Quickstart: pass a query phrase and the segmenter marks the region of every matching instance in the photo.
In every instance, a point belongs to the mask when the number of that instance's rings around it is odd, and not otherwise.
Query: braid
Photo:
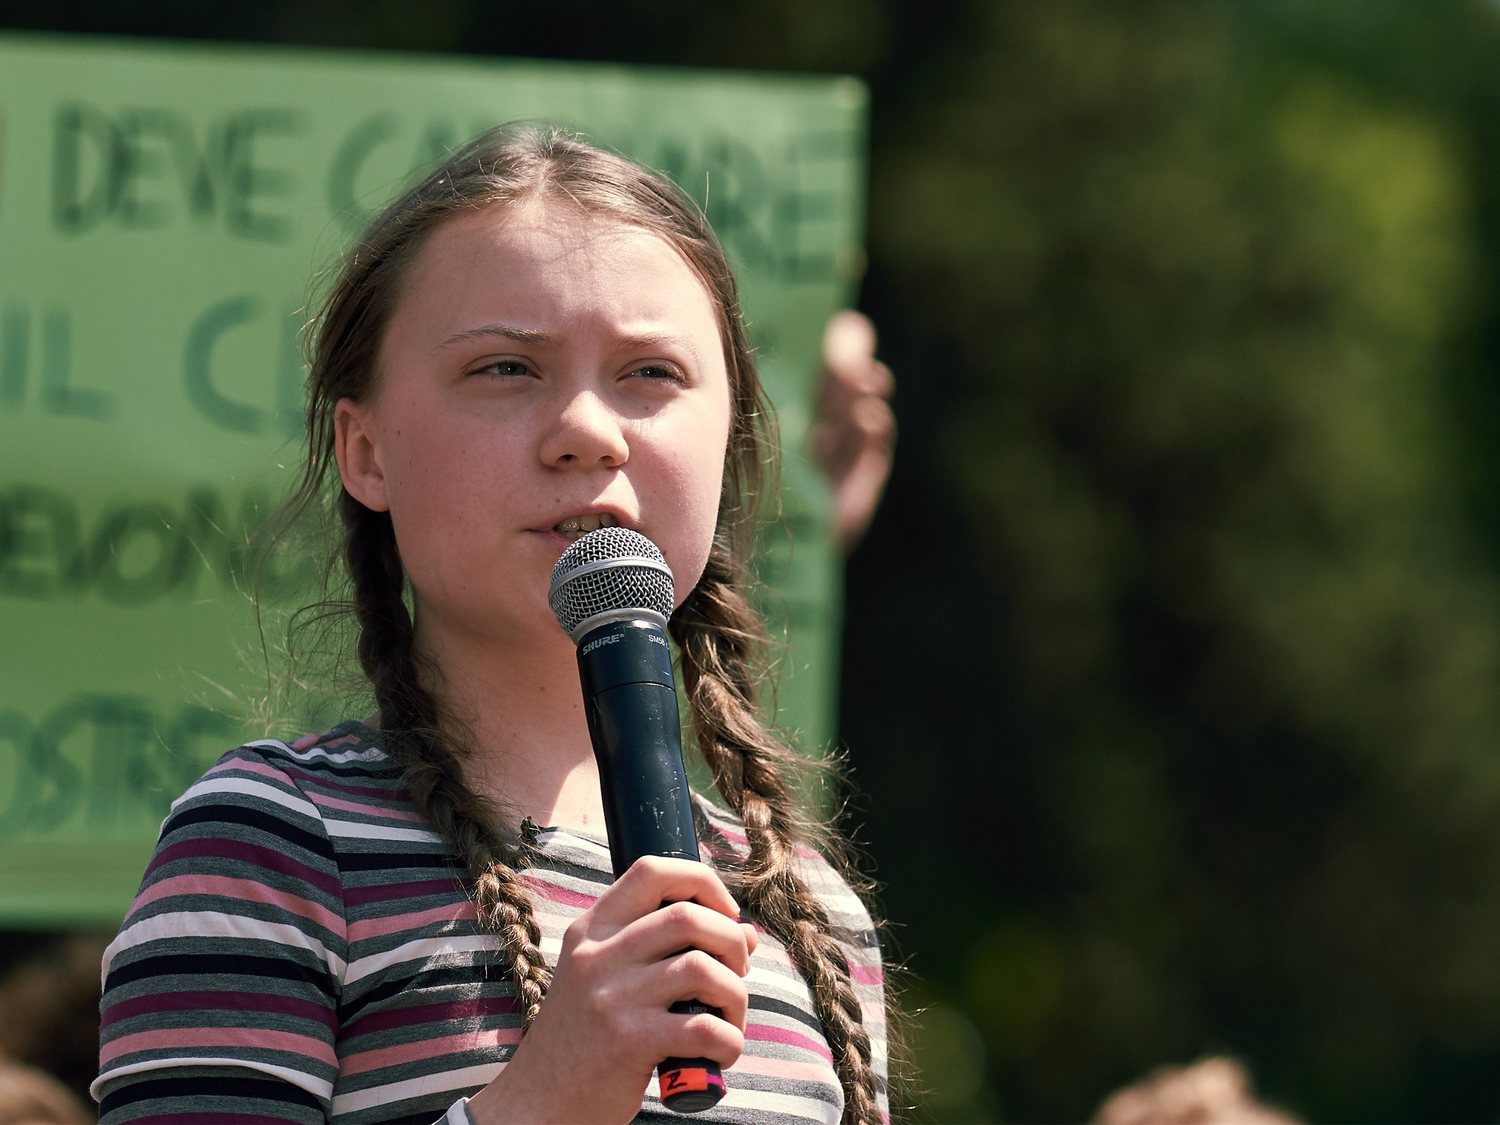
[[[726,552],[716,549],[699,584],[672,619],[672,630],[682,652],[682,671],[698,745],[725,800],[743,820],[750,845],[750,857],[735,881],[736,892],[783,944],[807,981],[845,1093],[844,1122],[852,1125],[879,1122],[878,1085],[869,1038],[843,946],[832,934],[829,916],[795,867],[795,845],[816,836],[799,810],[787,777],[808,763],[768,731],[758,715],[754,669],[765,638],[759,617],[740,591],[744,586]]]
[[[445,713],[434,673],[417,654],[403,568],[389,516],[366,509],[336,483],[338,402],[366,400],[379,387],[382,337],[403,296],[403,282],[430,234],[457,215],[539,199],[567,201],[588,216],[651,232],[669,243],[698,278],[715,309],[733,399],[717,548],[703,579],[673,619],[697,739],[720,792],[745,823],[751,852],[741,871],[726,873],[807,978],[845,1093],[845,1121],[862,1124],[878,1118],[878,1081],[843,945],[831,935],[830,918],[803,876],[797,848],[806,840],[831,845],[803,821],[788,780],[804,762],[758,718],[754,673],[764,638],[759,618],[739,591],[757,497],[775,494],[762,479],[774,441],[774,423],[747,336],[733,273],[702,211],[667,181],[562,131],[502,126],[468,143],[382,212],[347,256],[322,305],[309,358],[308,451],[298,489],[284,509],[287,524],[337,495],[359,629],[358,656],[375,694],[386,747],[403,770],[417,807],[463,857],[473,884],[480,925],[497,936],[514,975],[525,1030],[535,1017],[552,975],[539,951],[539,928],[518,870],[530,854],[526,844],[506,831],[495,807],[464,782],[465,727],[461,717]]]
[[[370,511],[345,493],[341,502],[348,535],[345,556],[353,584],[355,615],[359,624],[358,656],[378,703],[384,746],[402,768],[415,804],[463,857],[473,883],[479,923],[499,939],[514,978],[525,1032],[534,1020],[552,977],[540,949],[541,935],[528,894],[516,871],[524,859],[524,848],[507,843],[495,827],[501,821],[492,805],[465,785],[460,762],[462,748],[440,730],[440,703],[421,683],[413,642],[413,623],[403,598],[405,578],[389,516]]]

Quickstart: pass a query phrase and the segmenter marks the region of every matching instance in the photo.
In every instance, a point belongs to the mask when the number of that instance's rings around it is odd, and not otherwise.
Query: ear
[[[390,510],[381,460],[378,428],[367,405],[346,397],[336,403],[334,415],[335,455],[345,489],[360,503],[374,511]]]

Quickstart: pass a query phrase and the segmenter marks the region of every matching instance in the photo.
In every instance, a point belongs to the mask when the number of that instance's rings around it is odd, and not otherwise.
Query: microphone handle
[[[647,620],[612,620],[587,633],[578,644],[578,658],[589,730],[599,770],[607,834],[615,878],[619,878],[641,855],[659,855],[700,861],[687,779],[682,757],[680,727],[669,648],[663,630]],[[727,1090],[718,1064],[708,1058],[667,1058],[657,1065],[659,1095],[664,1107],[680,1113],[700,1112],[717,1104]],[[715,1011],[697,1000],[673,1003],[672,1012],[689,1014]]]

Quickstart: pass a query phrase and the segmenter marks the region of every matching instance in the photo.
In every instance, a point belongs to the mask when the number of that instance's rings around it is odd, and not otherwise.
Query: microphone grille
[[[566,549],[554,567],[549,588],[549,603],[561,627],[576,639],[583,625],[601,614],[642,609],[660,615],[664,623],[673,611],[674,591],[673,576],[659,548],[647,536],[623,527],[604,527],[585,534]]]

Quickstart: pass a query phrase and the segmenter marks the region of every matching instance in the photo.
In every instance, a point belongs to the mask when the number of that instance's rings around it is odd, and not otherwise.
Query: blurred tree
[[[418,17],[390,0],[229,8],[82,0],[65,8],[13,2],[10,26],[687,65],[857,72],[874,100],[871,266],[865,297],[900,385],[901,449],[886,508],[850,564],[844,707],[869,851],[916,977],[922,1120],[1082,1120],[1114,1089],[1160,1064],[1225,1050],[1243,1056],[1266,1096],[1316,1121],[1476,1120],[1500,1110],[1500,966],[1487,945],[1500,922],[1500,392],[1500,298],[1491,264],[1500,253],[1500,14],[1490,1],[1316,0],[962,0],[916,5],[880,0],[626,7],[589,0],[528,10],[431,0]]]
[[[1479,323],[1496,298],[1475,244],[1485,189],[1474,178],[1471,129],[1446,67],[1495,43],[1494,12],[1480,5],[1246,6],[1072,2],[974,7],[963,39],[929,62],[928,104],[883,126],[889,145],[877,153],[873,257],[890,292],[926,295],[918,325],[871,304],[901,379],[904,433],[920,418],[930,442],[907,442],[885,525],[905,541],[942,543],[933,578],[912,582],[908,622],[936,657],[928,667],[880,659],[856,612],[850,622],[849,681],[863,685],[845,731],[864,759],[872,742],[945,747],[946,781],[918,786],[883,762],[861,773],[874,807],[889,799],[971,858],[945,877],[932,851],[871,830],[897,918],[936,920],[952,944],[912,931],[919,974],[972,1015],[985,1037],[1002,1108],[1019,1120],[1083,1118],[1104,1090],[1162,1062],[1221,1048],[1246,1053],[1269,1094],[1321,1120],[1466,1120],[1494,1112],[1491,1071],[1500,1045],[1488,935],[1500,917],[1500,794],[1494,762],[1500,593],[1460,483],[1471,457],[1456,391],[1481,357]],[[854,572],[855,606],[886,577]],[[1330,58],[1324,44],[1366,43]]]

